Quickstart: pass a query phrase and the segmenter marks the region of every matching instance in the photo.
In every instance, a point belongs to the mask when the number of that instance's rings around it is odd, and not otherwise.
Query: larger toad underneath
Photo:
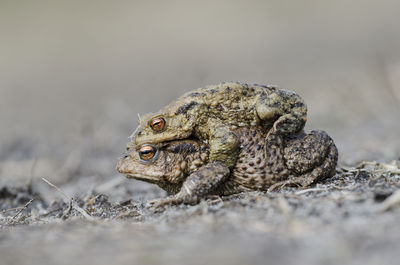
[[[300,96],[293,92],[271,86],[255,85],[250,85],[239,83],[223,83],[218,85],[202,88],[187,93],[157,113],[148,115],[141,119],[139,127],[132,136],[137,147],[147,144],[157,144],[169,141],[194,137],[208,144],[209,148],[208,162],[195,172],[193,178],[197,178],[211,170],[226,178],[236,163],[240,149],[240,140],[235,130],[245,127],[261,128],[268,133],[267,140],[276,144],[281,137],[296,133],[302,130],[306,122],[307,110],[306,105]]]
[[[230,173],[223,170],[219,172],[208,166],[210,151],[210,147],[198,140],[188,140],[172,141],[156,145],[143,145],[138,148],[133,144],[128,149],[128,154],[119,161],[117,168],[119,172],[124,174],[129,178],[133,178],[156,184],[173,195],[156,201],[156,205],[186,203],[195,203],[208,195],[227,195],[247,191],[259,190],[263,191],[272,190],[285,184],[296,185],[306,187],[315,182],[332,176],[335,172],[338,156],[337,148],[330,137],[323,131],[313,131],[307,135],[303,132],[283,138],[281,143],[275,141],[271,142],[267,141],[265,132],[260,129],[242,128],[234,131],[240,140],[238,159]],[[199,169],[203,169],[200,174],[195,174]]]

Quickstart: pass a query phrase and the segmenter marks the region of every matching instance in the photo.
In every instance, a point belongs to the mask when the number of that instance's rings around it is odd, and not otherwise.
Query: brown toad
[[[268,132],[267,141],[277,141],[278,137],[286,136],[301,131],[306,123],[307,109],[306,105],[300,96],[293,92],[271,86],[255,85],[250,85],[239,83],[224,83],[199,89],[185,94],[155,114],[150,114],[141,119],[139,126],[132,136],[137,147],[146,144],[157,144],[169,141],[194,137],[208,144],[210,149],[207,163],[193,174],[201,175],[210,170],[223,174],[222,178],[226,178],[235,164],[240,150],[240,137],[235,133],[236,129],[246,127],[259,127]]]
[[[266,140],[266,134],[262,129],[246,128],[234,129],[235,135],[240,139],[238,159],[230,173],[226,167],[218,171],[209,166],[210,152],[210,147],[198,140],[183,140],[171,141],[155,145],[145,144],[137,147],[133,143],[128,148],[128,153],[118,163],[117,170],[128,177],[156,184],[169,193],[175,195],[154,202],[159,206],[166,204],[195,203],[206,196],[211,195],[227,195],[247,191],[259,190],[263,191],[275,189],[283,185],[299,185],[306,187],[315,182],[333,176],[338,158],[338,151],[332,139],[323,131],[313,131],[308,134],[302,132],[273,141]],[[201,168],[201,174],[192,174],[196,172],[200,172]]]

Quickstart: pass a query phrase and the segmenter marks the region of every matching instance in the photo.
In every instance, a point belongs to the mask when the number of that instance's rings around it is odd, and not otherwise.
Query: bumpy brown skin
[[[237,161],[230,173],[223,168],[219,171],[209,165],[210,148],[206,144],[193,140],[172,141],[158,145],[158,153],[154,160],[147,162],[141,161],[134,145],[129,147],[129,153],[119,161],[117,168],[119,172],[124,174],[129,178],[133,178],[156,184],[173,195],[167,198],[153,201],[158,207],[166,204],[197,203],[200,199],[210,195],[227,195],[247,191],[259,190],[263,191],[274,190],[284,185],[297,185],[306,187],[316,182],[332,176],[335,172],[338,156],[338,151],[332,139],[323,131],[313,131],[307,135],[303,132],[282,138],[282,142],[266,140],[266,133],[261,129],[240,128],[234,131],[235,135],[240,139],[240,148]],[[198,169],[202,169],[200,174],[192,174],[200,170]]]
[[[137,147],[146,143],[151,144],[156,144],[179,139],[186,139],[193,136],[209,145],[210,151],[208,164],[194,173],[199,175],[204,174],[210,170],[224,174],[223,179],[227,177],[238,159],[240,140],[235,132],[238,128],[249,127],[258,127],[269,133],[267,137],[268,141],[276,143],[281,141],[277,138],[300,132],[306,123],[307,109],[306,105],[300,96],[293,92],[271,86],[253,85],[238,83],[224,83],[199,89],[187,93],[170,104],[156,114],[151,114],[143,117],[138,128],[132,136]],[[160,132],[156,132],[150,127],[151,120],[161,116],[166,122],[166,128]]]

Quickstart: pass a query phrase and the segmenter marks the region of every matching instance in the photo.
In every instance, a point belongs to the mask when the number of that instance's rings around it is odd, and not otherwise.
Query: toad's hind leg
[[[335,170],[338,158],[338,151],[332,139],[323,131],[313,131],[301,139],[296,139],[292,142],[288,141],[288,145],[285,151],[285,157],[286,159],[291,155],[292,160],[287,160],[286,164],[289,170],[293,172],[295,176],[292,178],[285,181],[279,182],[271,186],[267,191],[275,191],[279,188],[286,186],[298,186],[307,187],[316,182],[331,177],[335,174]],[[308,157],[303,154],[307,152]]]
[[[273,93],[261,95],[256,104],[256,112],[262,123],[268,126],[273,126],[269,134],[288,135],[298,132],[302,130],[307,120],[307,107],[303,99],[297,94],[291,91],[283,90],[275,90]]]

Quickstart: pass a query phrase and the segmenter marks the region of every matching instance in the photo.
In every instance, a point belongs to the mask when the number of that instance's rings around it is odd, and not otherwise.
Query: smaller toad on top
[[[285,136],[296,133],[302,130],[307,120],[307,107],[302,98],[294,92],[277,88],[272,86],[256,85],[251,85],[240,83],[223,83],[221,84],[198,89],[185,94],[155,114],[150,114],[143,117],[138,128],[133,135],[135,146],[139,147],[145,144],[157,144],[169,141],[194,137],[208,144],[210,148],[209,163],[192,174],[201,174],[202,170],[214,170],[219,172],[224,171],[226,176],[235,164],[240,150],[240,142],[238,136],[235,132],[238,128],[246,127],[251,128],[260,128],[269,134],[266,140],[273,141],[278,136]]]

